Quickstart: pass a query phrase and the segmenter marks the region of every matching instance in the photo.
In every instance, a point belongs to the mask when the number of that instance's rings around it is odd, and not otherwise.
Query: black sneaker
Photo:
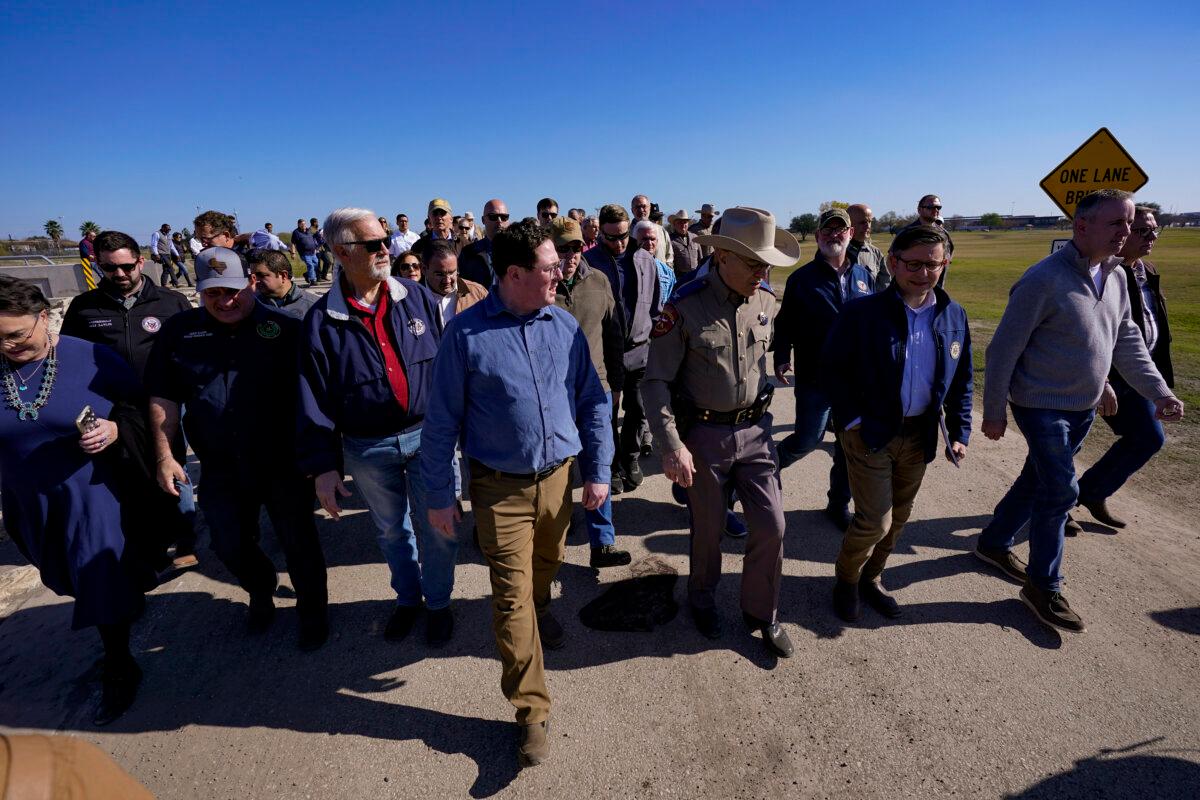
[[[723,632],[720,618],[715,608],[699,608],[691,606],[691,613],[698,631],[707,638],[713,640],[721,638]]]
[[[856,623],[859,618],[859,592],[856,584],[838,579],[833,590],[833,604],[836,615],[846,623]]]
[[[625,491],[625,483],[623,475],[620,471],[614,469],[612,472],[610,486],[610,495],[615,496],[621,494]]]
[[[454,620],[452,611],[450,607],[427,611],[426,641],[429,646],[439,647],[450,641],[454,628]]]
[[[1025,605],[1030,608],[1043,623],[1054,628],[1073,633],[1086,633],[1086,627],[1080,617],[1070,607],[1065,597],[1059,592],[1044,592],[1027,581],[1020,593],[1020,598]]]
[[[597,569],[631,564],[631,556],[628,551],[618,550],[612,545],[604,545],[591,548],[590,566]]]
[[[105,663],[101,701],[93,716],[93,724],[97,726],[107,725],[119,718],[134,702],[142,677],[142,673],[136,662],[131,659],[127,663],[113,668]]]
[[[537,615],[538,632],[543,648],[550,650],[559,650],[565,645],[566,635],[564,629],[552,614],[548,610]]]
[[[329,633],[328,619],[325,613],[300,618],[298,645],[300,650],[310,652],[318,649],[327,641]]]
[[[1083,506],[1091,515],[1095,519],[1099,522],[1110,527],[1120,529],[1126,527],[1126,521],[1118,517],[1109,510],[1105,500],[1093,502],[1084,500],[1080,500],[1079,505]]]
[[[851,524],[852,516],[848,506],[843,505],[839,506],[830,504],[824,510],[824,514],[839,531],[844,533]]]
[[[247,631],[252,634],[260,634],[268,630],[274,620],[275,608],[273,602],[273,598],[271,594],[250,595],[247,623]]]
[[[631,461],[623,477],[626,491],[632,491],[638,488],[642,484],[644,477],[637,458],[635,456]]]
[[[389,641],[397,642],[403,640],[410,632],[421,610],[420,606],[397,606],[392,613],[385,627],[384,638]]]
[[[880,582],[876,580],[860,579],[858,586],[860,598],[882,615],[889,618],[899,618],[902,614],[901,608],[895,599],[884,590]]]
[[[981,560],[992,565],[998,569],[1009,579],[1022,585],[1027,581],[1026,564],[1010,550],[1003,548],[984,548],[977,545],[974,551],[975,556]]]

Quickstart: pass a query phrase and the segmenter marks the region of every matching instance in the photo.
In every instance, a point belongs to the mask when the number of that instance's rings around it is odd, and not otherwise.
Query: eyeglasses
[[[472,226],[466,225],[468,226],[460,226],[459,228],[460,232],[468,233],[472,231]]]
[[[943,210],[941,205],[924,204],[920,207],[937,211]]]
[[[119,263],[115,264],[111,263],[98,263],[97,266],[104,272],[113,272],[123,269],[127,274],[131,274],[134,269],[139,265],[137,261],[129,263]]]
[[[820,229],[820,233],[832,236],[838,236],[850,232],[850,228],[844,226],[840,227],[834,227],[828,226]]]
[[[629,232],[628,231],[618,234],[601,233],[602,237],[607,241],[612,242],[618,242],[626,240],[629,238]]]
[[[507,222],[511,216],[507,213],[489,213],[485,215],[485,219],[491,222]]]
[[[908,272],[915,273],[925,270],[935,272],[946,266],[947,260],[937,261],[926,261],[906,260],[899,256],[894,256],[897,262],[904,265]]]
[[[387,237],[382,238],[365,240],[355,240],[339,243],[343,245],[361,245],[369,253],[377,253],[384,249],[389,241]]]
[[[19,347],[27,342],[32,336],[41,320],[40,315],[29,331],[23,334],[13,334],[6,336],[0,338],[0,348],[6,349]]]
[[[1143,238],[1157,237],[1161,235],[1161,228],[1157,226],[1147,226],[1143,227],[1132,228],[1131,232]]]
[[[561,256],[569,253],[580,253],[583,249],[583,244],[579,242],[572,242],[562,246],[556,246],[556,250]]]
[[[545,220],[554,220],[559,216],[558,212],[544,211],[540,213],[541,218]]]
[[[440,208],[436,208],[431,212],[431,216],[442,217],[446,216],[450,213],[444,209]]]

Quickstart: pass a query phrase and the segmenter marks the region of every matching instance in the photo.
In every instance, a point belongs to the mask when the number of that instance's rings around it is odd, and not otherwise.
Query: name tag
[[[204,330],[199,330],[195,331],[191,331],[183,335],[183,339],[206,338],[213,336],[212,332]]]
[[[113,320],[106,318],[96,318],[88,320],[88,327],[93,329],[97,328],[112,327],[114,324]]]

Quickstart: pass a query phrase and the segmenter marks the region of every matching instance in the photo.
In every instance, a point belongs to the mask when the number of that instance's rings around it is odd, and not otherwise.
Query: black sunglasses
[[[509,221],[510,215],[506,213],[490,213],[486,215],[486,219],[493,222],[502,221]]]
[[[583,248],[583,244],[579,242],[571,242],[563,246],[556,246],[556,250],[559,254],[574,253],[582,252]]]
[[[611,242],[617,242],[625,240],[629,238],[629,232],[623,232],[625,233],[615,234],[601,233],[604,239]]]
[[[387,237],[374,239],[364,240],[355,240],[340,243],[343,245],[361,245],[369,253],[378,253],[386,247],[389,240]]]
[[[132,272],[137,266],[137,262],[132,262],[130,263],[98,263],[97,266],[104,272],[114,272],[122,268],[127,274]]]

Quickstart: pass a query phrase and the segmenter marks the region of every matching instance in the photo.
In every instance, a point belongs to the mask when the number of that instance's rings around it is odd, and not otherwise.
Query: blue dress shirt
[[[901,388],[901,400],[904,417],[920,416],[927,410],[932,400],[932,390],[938,358],[937,343],[933,330],[935,299],[934,292],[929,292],[926,303],[916,310],[904,305],[908,321],[908,333]]]
[[[429,509],[440,509],[454,505],[453,451],[461,436],[463,453],[495,470],[521,474],[534,473],[580,453],[580,471],[585,481],[608,484],[615,445],[612,437],[609,401],[591,361],[586,339],[573,316],[552,305],[526,316],[517,316],[502,303],[499,292],[492,292],[487,298],[455,316],[447,326],[433,368],[433,389],[422,432],[421,461]]]

